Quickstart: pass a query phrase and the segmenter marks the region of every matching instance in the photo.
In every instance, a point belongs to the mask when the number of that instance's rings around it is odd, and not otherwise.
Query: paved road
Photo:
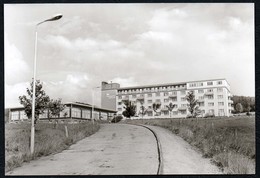
[[[216,166],[211,164],[210,159],[203,158],[201,154],[197,151],[190,145],[180,137],[173,134],[169,131],[163,128],[154,126],[147,126],[155,132],[157,136],[161,146],[161,153],[162,163],[161,174],[223,174]]]
[[[11,172],[10,172],[5,175],[100,175],[141,174],[156,174],[158,167],[158,156],[156,139],[150,131],[142,127],[122,124],[103,124],[97,133],[80,141],[69,148],[69,149],[57,154],[48,156],[25,164],[21,167],[15,169]]]
[[[11,172],[10,172],[5,175],[90,175],[101,175],[156,174],[159,165],[158,156],[157,143],[153,133],[144,127],[124,124],[104,124],[97,133],[80,141],[69,148],[69,149],[57,154],[49,156],[27,163]],[[217,174],[221,173],[216,166],[212,165],[209,159],[204,158],[186,142],[181,138],[162,128],[153,126],[149,126],[156,134],[161,146],[161,174]]]

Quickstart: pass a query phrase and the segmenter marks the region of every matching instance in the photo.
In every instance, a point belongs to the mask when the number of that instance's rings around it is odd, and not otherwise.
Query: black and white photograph
[[[4,122],[5,176],[19,176],[40,175],[45,176],[68,175],[229,175],[251,175],[256,173],[255,88],[255,11],[254,3],[73,3],[39,3],[23,4],[4,4]]]

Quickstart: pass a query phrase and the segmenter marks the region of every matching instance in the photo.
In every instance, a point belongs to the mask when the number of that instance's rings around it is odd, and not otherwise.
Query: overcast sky
[[[91,87],[100,86],[101,81],[111,81],[120,83],[122,87],[130,86],[180,82],[221,78],[226,78],[230,84],[233,95],[255,96],[254,43],[254,3],[224,4],[203,4],[199,3],[193,4],[160,4],[57,4],[17,5],[11,4],[4,5],[5,51],[5,107],[20,106],[18,96],[25,94],[33,75],[34,44],[35,36],[35,24],[58,13],[63,13],[63,18],[58,21],[48,22],[40,25],[38,29],[38,41],[37,78],[44,82],[43,86],[49,96],[54,99],[61,98],[64,102],[77,101],[91,103]],[[96,104],[100,103],[100,98],[96,97]],[[97,97],[101,92],[96,91]]]

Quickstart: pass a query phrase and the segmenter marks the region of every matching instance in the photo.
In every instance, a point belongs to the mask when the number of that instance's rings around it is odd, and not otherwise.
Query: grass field
[[[21,166],[23,162],[27,162],[31,160],[36,159],[40,157],[59,152],[67,148],[72,144],[94,133],[99,129],[99,125],[97,124],[92,125],[92,122],[84,122],[71,124],[67,124],[68,133],[68,137],[66,137],[64,124],[58,124],[56,128],[53,123],[40,123],[40,122],[35,125],[35,151],[33,155],[30,152],[30,130],[31,124],[27,122],[23,122],[19,123],[5,124],[5,172],[12,170],[13,168]]]
[[[210,159],[222,169],[224,173],[229,174],[254,174],[255,172],[255,117],[248,117],[245,116],[241,117],[226,118],[228,117],[220,118],[214,118],[178,119],[161,119],[129,120],[125,121],[135,124],[142,124],[160,126],[165,128],[180,136],[192,145],[199,149],[202,153],[204,157],[212,158]]]

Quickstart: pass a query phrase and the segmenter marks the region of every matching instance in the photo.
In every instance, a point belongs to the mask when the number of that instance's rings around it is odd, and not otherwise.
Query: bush
[[[111,121],[111,123],[115,123],[119,122],[124,118],[122,116],[118,115],[119,116],[115,116]]]

